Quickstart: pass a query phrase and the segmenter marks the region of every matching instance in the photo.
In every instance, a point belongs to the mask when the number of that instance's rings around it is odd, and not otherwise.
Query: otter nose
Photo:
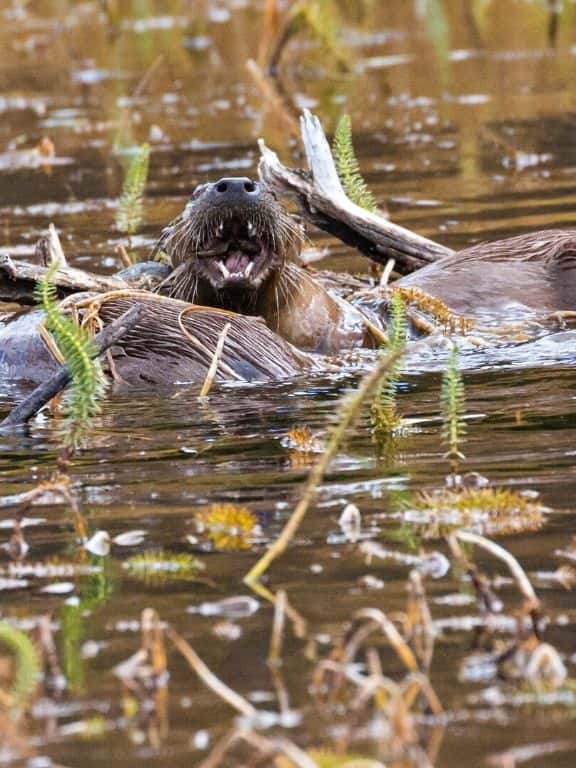
[[[245,202],[251,201],[256,199],[260,192],[260,185],[246,177],[228,177],[221,179],[213,184],[212,192],[215,202],[220,203]]]

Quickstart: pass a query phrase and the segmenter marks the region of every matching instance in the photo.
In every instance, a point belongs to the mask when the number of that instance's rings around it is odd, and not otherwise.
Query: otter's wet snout
[[[257,203],[261,197],[262,193],[261,185],[246,177],[227,177],[219,180],[210,185],[207,191],[206,197],[208,202],[216,206],[242,206]]]

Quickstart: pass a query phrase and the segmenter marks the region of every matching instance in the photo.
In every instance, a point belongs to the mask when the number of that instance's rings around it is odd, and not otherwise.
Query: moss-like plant
[[[14,657],[15,670],[11,687],[7,693],[10,701],[15,706],[21,708],[25,706],[34,693],[41,678],[41,668],[39,655],[35,646],[26,634],[3,621],[0,625],[0,654],[4,649]]]
[[[549,510],[537,501],[511,489],[485,487],[481,488],[443,489],[433,492],[422,492],[403,504],[405,510],[417,511],[422,522],[421,533],[424,538],[434,538],[443,536],[452,529],[461,527],[472,528],[487,536],[501,536],[540,530],[544,523],[546,514]]]
[[[377,208],[377,202],[361,174],[359,164],[354,149],[352,135],[351,117],[345,113],[339,120],[335,131],[332,148],[334,158],[338,174],[345,192],[352,202],[369,211],[374,212]]]
[[[459,366],[459,358],[457,346],[453,345],[448,358],[447,367],[442,379],[441,400],[443,427],[443,440],[448,449],[447,455],[450,460],[453,473],[458,471],[458,462],[465,458],[460,449],[461,445],[465,438],[466,426],[463,418],[465,411],[465,391],[463,379]]]
[[[101,398],[105,390],[105,377],[99,361],[96,356],[92,339],[86,331],[61,312],[58,303],[57,289],[51,281],[58,266],[55,261],[48,271],[45,278],[37,284],[36,298],[43,308],[46,314],[45,326],[52,335],[61,354],[70,371],[72,380],[70,398],[66,405],[67,418],[64,426],[63,437],[65,445],[72,450],[79,446],[92,419],[99,411]]]
[[[129,162],[124,179],[122,193],[118,203],[116,218],[116,225],[119,231],[129,236],[134,235],[142,225],[143,217],[143,196],[148,177],[150,148],[149,144],[143,144],[136,149]]]
[[[195,579],[204,568],[204,564],[194,556],[189,553],[178,553],[160,549],[154,549],[132,556],[123,563],[123,567],[131,577],[136,578],[148,584],[162,584],[170,580]]]
[[[375,440],[380,443],[392,432],[400,427],[402,420],[397,407],[397,392],[402,365],[402,359],[400,356],[380,381],[371,406],[372,433]],[[400,294],[396,293],[392,297],[390,308],[390,352],[401,352],[405,346],[407,331],[406,314],[403,300]]]
[[[247,507],[229,503],[215,504],[204,510],[199,511],[196,515],[196,523],[200,531],[205,533],[215,547],[221,550],[240,550],[249,548],[252,543],[252,537],[257,527],[258,520],[255,514]]]
[[[416,287],[395,286],[392,287],[393,293],[399,293],[407,306],[411,306],[427,315],[434,321],[440,325],[446,333],[455,333],[466,334],[475,324],[474,320],[455,313],[441,300]]]

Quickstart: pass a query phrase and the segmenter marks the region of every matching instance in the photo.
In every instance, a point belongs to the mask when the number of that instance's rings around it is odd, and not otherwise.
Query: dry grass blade
[[[282,659],[282,649],[284,637],[287,599],[285,590],[279,590],[276,596],[274,616],[268,661],[269,665],[280,666]]]
[[[204,382],[200,392],[200,397],[206,397],[209,393],[213,385],[217,370],[223,350],[227,334],[231,327],[231,323],[226,323],[219,335],[218,340],[213,355],[211,363]]]
[[[351,661],[355,656],[360,645],[374,630],[380,629],[386,637],[408,671],[412,673],[418,672],[418,663],[414,654],[396,627],[383,611],[376,609],[368,608],[358,611],[354,616],[354,620],[358,622],[368,622],[360,627],[350,639],[346,647],[346,658]]]
[[[507,550],[503,547],[477,534],[467,531],[456,531],[453,535],[461,541],[478,546],[506,564],[516,582],[518,587],[530,606],[530,610],[538,610],[540,606],[540,602],[528,577],[517,559]]]
[[[218,697],[225,701],[245,717],[252,718],[256,716],[257,710],[248,701],[225,684],[211,671],[194,650],[187,641],[172,628],[167,628],[167,636],[207,687],[211,689]]]
[[[326,446],[325,452],[317,463],[311,469],[300,500],[277,540],[272,545],[265,554],[252,568],[244,578],[245,584],[252,585],[258,581],[268,569],[273,561],[282,555],[294,537],[312,502],[318,486],[322,481],[330,463],[336,454],[345,435],[355,418],[363,402],[372,392],[384,373],[390,369],[400,356],[401,352],[397,351],[380,359],[371,372],[364,376],[355,392],[344,400],[340,408],[337,423]]]

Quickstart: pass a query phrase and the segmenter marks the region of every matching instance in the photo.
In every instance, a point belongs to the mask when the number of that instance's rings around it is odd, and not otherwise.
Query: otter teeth
[[[231,276],[229,271],[223,262],[219,261],[215,262],[221,271],[225,279],[227,279]]]
[[[224,230],[224,222],[222,221],[220,221],[217,227],[217,232],[220,237],[223,234]]]
[[[255,231],[255,227],[253,222],[249,220],[247,223],[247,231],[249,236],[251,236],[253,235]]]
[[[247,266],[244,272],[245,277],[249,277],[251,273],[254,266],[254,262],[250,262]]]

